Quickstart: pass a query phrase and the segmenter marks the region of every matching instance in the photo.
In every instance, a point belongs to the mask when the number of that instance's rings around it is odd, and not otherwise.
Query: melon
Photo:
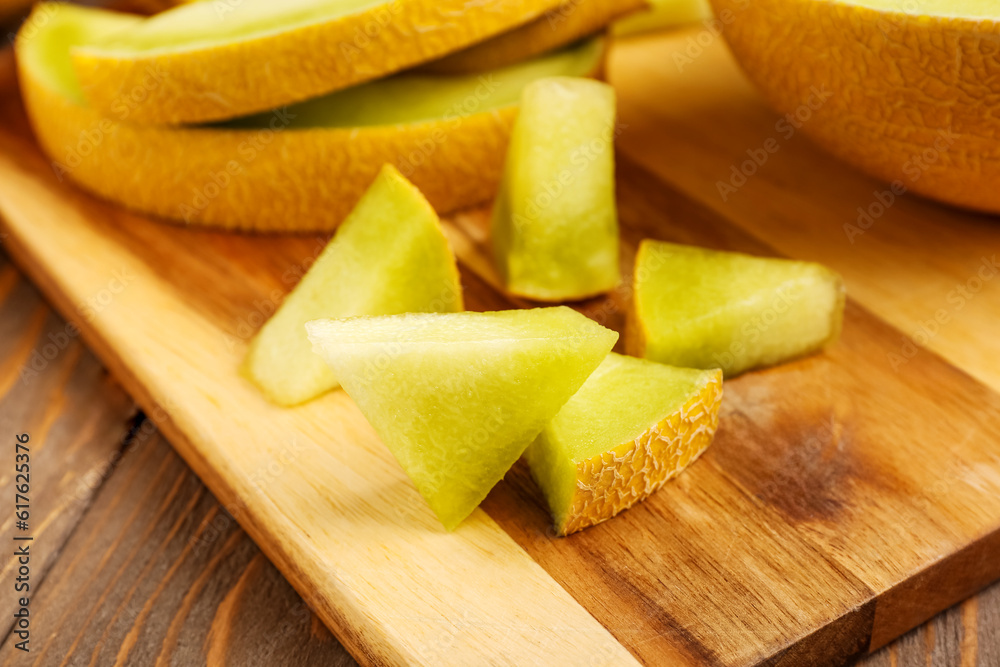
[[[524,89],[520,114],[513,129],[500,191],[492,213],[492,243],[497,267],[509,293],[541,301],[561,301],[581,299],[609,291],[619,283],[619,247],[614,175],[615,93],[611,86],[597,81],[564,77],[537,80]]]
[[[127,29],[73,49],[72,62],[88,101],[96,109],[110,115],[123,98],[143,89],[144,101],[131,112],[130,121],[145,124],[195,123],[233,118],[306,100],[372,80],[436,58],[530,22],[559,5],[562,0],[493,0],[472,3],[464,0],[240,0],[236,2],[197,2],[179,6],[141,21]]]
[[[330,365],[333,373],[395,457],[446,529],[452,530],[474,510],[552,418],[602,362],[617,340],[617,335],[567,307],[485,313],[417,314],[309,322],[306,329],[317,353]]]
[[[384,315],[414,312],[457,312],[463,309],[462,289],[454,256],[442,231],[438,217],[424,197],[393,166],[386,166],[303,278],[252,341],[243,365],[243,374],[256,383],[270,400],[282,406],[298,405],[334,388],[338,385],[329,366],[313,353],[304,325],[309,321],[325,317],[341,318],[364,315]]]
[[[1000,80],[995,75],[1000,27],[1000,6],[992,0],[752,0],[711,0],[717,14],[726,10],[733,17],[723,33],[739,63],[776,111],[789,116],[795,126],[826,150],[878,179],[948,204],[997,213],[1000,207]]]
[[[729,377],[754,368],[769,366],[818,351],[835,342],[841,329],[845,297],[842,279],[838,274],[820,264],[776,258],[763,258],[737,253],[646,240],[641,243],[634,266],[632,303],[627,317],[626,346],[628,354],[675,366],[705,369],[720,368]]]
[[[608,26],[610,22],[649,6],[647,0],[588,0],[584,2],[566,2],[533,22],[513,30],[421,66],[419,70],[445,74],[471,73],[506,66],[544,53],[572,42],[595,34]]]
[[[191,225],[264,232],[330,231],[345,218],[386,162],[395,164],[423,193],[440,214],[493,199],[500,180],[505,150],[522,90],[530,81],[549,76],[588,76],[602,69],[605,42],[590,40],[518,65],[473,75],[453,76],[402,74],[238,122],[220,125],[165,128],[132,124],[133,113],[141,98],[124,97],[109,116],[88,107],[69,60],[69,49],[130,28],[143,19],[134,16],[61,3],[40,3],[16,42],[18,74],[29,119],[60,180],[70,179],[96,194],[141,212]]]
[[[644,500],[696,460],[710,446],[718,425],[722,391],[722,373],[717,370],[697,370],[677,368],[611,353],[528,448],[527,457],[532,474],[547,498],[557,534],[567,535],[606,520]]]

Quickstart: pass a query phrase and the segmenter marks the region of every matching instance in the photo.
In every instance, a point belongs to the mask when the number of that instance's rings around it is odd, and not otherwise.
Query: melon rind
[[[482,42],[420,66],[421,71],[443,74],[463,74],[499,68],[536,56],[597,33],[614,20],[650,6],[647,0],[588,0],[584,2],[570,0],[530,23]]]
[[[384,163],[395,164],[441,214],[483,202],[496,195],[510,130],[517,113],[517,97],[495,109],[482,102],[468,114],[453,113],[437,118],[358,127],[295,127],[286,110],[274,110],[259,127],[221,126],[166,128],[131,124],[128,104],[110,118],[88,107],[72,76],[59,78],[58,72],[70,72],[67,47],[134,24],[137,17],[59,3],[42,3],[25,25],[35,26],[28,39],[19,38],[16,47],[21,88],[31,125],[59,180],[70,179],[91,192],[137,211],[193,226],[264,232],[323,232],[332,230],[352,209]],[[554,73],[587,75],[601,71],[605,42],[597,39],[516,67],[519,72],[538,69],[540,77]],[[291,110],[300,115],[330,101],[323,98]],[[513,69],[498,71],[496,81],[509,80]],[[480,75],[474,75],[470,96],[475,101]],[[365,92],[359,89],[347,92],[354,98]]]
[[[788,117],[789,127],[806,135],[835,156],[893,187],[896,196],[904,189],[951,205],[995,213],[1000,212],[1000,85],[996,44],[1000,41],[1000,10],[993,1],[959,2],[940,0],[907,3],[890,0],[753,0],[711,0],[716,13],[727,12],[732,16],[723,33],[740,65],[775,110]]]
[[[327,2],[331,10],[285,22],[278,13],[267,25],[259,21],[243,35],[217,36],[207,34],[189,42],[177,27],[171,29],[184,39],[156,37],[157,26],[190,24],[217,26],[223,31],[243,14],[260,11],[274,0],[243,0],[239,3],[199,2],[183,5],[148,19],[113,38],[74,48],[72,56],[74,68],[91,105],[109,116],[121,99],[138,89],[146,90],[146,99],[131,112],[130,121],[145,124],[199,123],[238,117],[303,101],[385,76],[444,55],[529,22],[559,5],[562,0],[395,0],[361,3],[356,11],[335,17],[335,3]],[[288,3],[301,15],[303,2]],[[151,72],[157,80],[150,86]]]
[[[711,443],[718,426],[722,392],[722,372],[672,368],[650,362],[611,354],[528,449],[527,456],[532,473],[545,494],[558,535],[567,535],[605,521],[643,501],[697,460]],[[647,401],[651,392],[663,391],[664,376],[671,384],[686,387],[686,391],[677,404],[663,404],[659,417],[642,427],[638,435],[622,435],[622,444],[607,443],[607,448],[593,455],[580,457],[573,454],[574,439],[594,438],[598,442],[610,434],[592,432],[605,422],[633,411],[633,404]],[[650,381],[623,388],[619,386],[624,376],[646,372]],[[587,415],[594,415],[592,423],[587,421]]]

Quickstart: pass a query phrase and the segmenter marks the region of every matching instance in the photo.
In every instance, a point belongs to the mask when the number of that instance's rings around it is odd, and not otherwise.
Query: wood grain
[[[807,664],[842,663],[905,631],[998,576],[995,537],[1000,531],[1000,397],[961,369],[926,350],[894,369],[888,357],[899,346],[900,333],[857,303],[849,305],[843,341],[828,353],[728,383],[723,425],[714,448],[680,480],[622,517],[564,540],[553,537],[534,487],[519,468],[454,535],[445,535],[350,401],[339,392],[291,412],[270,407],[234,373],[246,341],[315,254],[319,238],[265,239],[175,229],[129,214],[57,183],[25,131],[15,95],[7,96],[0,113],[0,202],[14,255],[66,315],[79,320],[81,301],[107,301],[83,329],[88,341],[162,428],[179,452],[361,663],[533,663],[596,664]],[[638,238],[649,237],[772,254],[774,249],[749,235],[722,210],[622,159],[619,186],[626,269]],[[454,218],[449,231],[461,258],[471,308],[517,306],[496,292],[484,245],[484,211]],[[622,116],[633,121],[622,144],[633,147],[657,129],[625,89]],[[619,326],[627,288],[580,308],[608,326]],[[703,111],[726,106],[725,92],[710,88],[712,94],[685,102]],[[930,604],[916,603],[922,588],[937,591]]]
[[[25,135],[5,132],[2,142],[4,212],[12,251],[70,319],[81,319],[77,304],[93,299],[106,302],[83,334],[201,478],[358,659],[370,663],[437,663],[444,654],[475,664],[506,662],[543,665],[554,652],[573,664],[634,664],[628,652],[480,510],[455,533],[447,536],[353,404],[340,392],[293,411],[270,405],[235,372],[246,345],[239,326],[268,305],[268,291],[256,291],[259,279],[281,284],[281,277],[310,259],[313,245],[296,239],[276,257],[284,266],[275,274],[257,266],[250,249],[272,241],[174,229],[163,238],[156,238],[165,228],[112,208],[96,214],[105,204],[38,178],[52,179],[48,164]],[[193,300],[175,280],[194,280],[200,285],[232,285],[211,302]],[[178,264],[150,263],[126,250],[130,238],[144,240],[133,248],[179,259]],[[249,274],[238,280],[223,258],[245,261]],[[52,185],[62,206],[38,216],[38,202],[53,202]],[[74,276],[37,271],[55,259]],[[14,116],[9,127],[24,127],[24,119]],[[25,229],[16,221],[36,220]],[[483,585],[491,594],[485,606]],[[16,110],[16,98],[5,110]]]
[[[145,419],[132,428],[131,448],[105,476],[105,486],[77,523],[76,533],[50,566],[43,593],[34,602],[38,635],[55,638],[55,646],[45,648],[44,655],[52,664],[84,662],[98,632],[116,655],[135,624],[142,624],[127,657],[170,656],[169,664],[351,664],[342,650],[275,569],[253,547],[235,546],[226,559],[205,558],[215,545],[226,544],[238,530],[235,521],[215,503],[209,503],[202,487],[186,480],[164,509],[161,498],[137,481],[142,471],[158,471],[166,460],[177,458]],[[865,666],[993,667],[1000,656],[1000,589],[998,584],[858,664]],[[177,527],[172,543],[195,545],[179,568],[171,570],[173,552],[162,547],[139,567],[148,582],[137,586],[135,547],[140,537],[160,545],[176,522],[169,521],[187,512],[191,494],[200,495],[191,518]],[[35,299],[23,299],[3,306],[4,340],[19,339],[33,330],[39,307]],[[81,557],[79,549],[88,547],[76,534],[89,534],[91,543],[129,545],[132,558],[121,557],[100,563],[103,553],[93,549]],[[111,521],[108,506],[141,506],[133,521]],[[9,638],[0,652],[2,664],[28,664],[42,662],[12,652]],[[80,448],[102,452],[119,441],[95,433]],[[73,474],[71,457],[51,462],[57,475]],[[84,626],[83,619],[107,618],[118,614],[111,628]],[[151,601],[150,591],[161,591],[152,612],[146,616],[133,612]],[[58,582],[89,580],[88,587],[58,585]],[[92,377],[89,390],[100,391],[105,380]],[[21,411],[4,410],[6,416],[20,422]],[[61,412],[73,412],[74,405],[63,402]],[[109,583],[111,595],[98,587],[99,582]],[[152,523],[157,527],[147,532],[142,528]],[[59,641],[67,633],[73,641]],[[215,513],[206,526],[205,516]],[[103,401],[113,403],[113,393]],[[175,470],[175,461],[165,464]],[[196,594],[188,594],[196,583]]]
[[[867,177],[821,151],[782,117],[770,111],[736,65],[722,37],[713,37],[703,26],[675,33],[618,42],[609,61],[609,79],[616,85],[624,130],[618,145],[634,159],[669,184],[786,255],[824,262],[844,274],[850,296],[899,329],[895,352],[902,354],[915,342],[914,355],[929,348],[996,390],[1000,390],[1000,343],[995,324],[1000,318],[1000,278],[976,282],[977,273],[1000,249],[1000,225],[996,217],[958,211],[908,194],[893,198],[867,229],[845,230],[845,226],[857,226],[860,208],[879,213],[878,195],[888,202],[887,185]],[[730,179],[770,138],[779,146],[753,172],[737,190],[723,199],[717,185]],[[692,48],[690,61],[674,58],[698,40],[709,45]],[[955,291],[972,281],[968,298]],[[809,109],[803,109],[800,123],[808,123]],[[945,322],[934,327],[935,315],[942,315]]]
[[[5,459],[0,474],[0,496],[14,504],[15,485],[24,482],[15,478],[13,444],[16,433],[30,435],[29,517],[27,531],[16,530],[12,506],[0,517],[0,532],[6,536],[20,535],[35,538],[30,542],[31,564],[29,585],[32,592],[44,579],[83,512],[107,475],[112,472],[137,414],[133,402],[109,377],[94,357],[83,346],[74,327],[68,325],[45,305],[37,291],[16,271],[5,255],[0,254],[0,429],[5,441]],[[12,625],[18,597],[13,593],[18,563],[7,554],[0,565],[0,589],[4,590],[0,605],[0,635],[6,636]]]
[[[15,649],[10,636],[0,649],[2,664],[75,665],[319,664],[345,667],[356,664],[175,452],[153,429],[142,429],[143,435],[134,441],[66,545],[62,557],[32,601],[34,649],[28,657]]]

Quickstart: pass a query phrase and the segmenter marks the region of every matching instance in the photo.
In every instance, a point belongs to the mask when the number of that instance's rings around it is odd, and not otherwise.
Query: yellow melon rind
[[[711,443],[718,427],[722,393],[722,373],[718,370],[714,377],[680,409],[632,441],[577,464],[577,485],[569,510],[556,527],[559,535],[567,535],[607,520],[647,498],[699,458]]]
[[[73,50],[73,65],[88,100],[94,108],[110,115],[138,90],[144,93],[143,102],[131,109],[129,122],[145,124],[179,124],[223,120],[277,108],[379,78],[447,54],[534,20],[564,0],[508,0],[470,3],[466,0],[394,0],[354,14],[224,44],[179,50],[158,50],[148,53],[120,52],[95,46],[79,47]]]
[[[635,11],[649,6],[648,0],[572,0],[563,4],[530,23],[421,66],[421,71],[439,74],[464,74],[499,68],[536,56],[599,32],[613,21]]]
[[[38,85],[22,72],[22,91],[34,131],[60,180],[69,178],[87,190],[134,210],[189,225],[259,232],[330,232],[350,212],[383,164],[392,163],[419,188],[440,214],[484,202],[496,194],[509,134],[518,109],[511,107],[461,118],[401,126],[331,129],[281,130],[279,111],[275,116],[277,129],[178,129],[134,125],[113,120],[92,109],[81,107]]]
[[[1000,80],[993,74],[996,64],[995,44],[1000,37],[1000,21],[902,12],[853,4],[815,0],[711,0],[716,13],[727,11],[737,18],[725,27],[724,35],[742,67],[775,110],[788,116],[786,127],[800,130],[829,152],[882,181],[954,206],[1000,213],[1000,111]]]

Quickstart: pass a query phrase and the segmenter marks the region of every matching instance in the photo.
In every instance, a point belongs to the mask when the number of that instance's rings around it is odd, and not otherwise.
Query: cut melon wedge
[[[586,298],[613,289],[619,282],[618,228],[614,176],[615,93],[611,86],[595,81],[562,77],[538,80],[524,89],[520,114],[512,132],[504,174],[492,218],[492,239],[495,261],[510,293],[542,301],[562,301]]]
[[[406,0],[241,0],[237,2],[195,2],[158,14],[118,33],[73,49],[73,64],[90,104],[97,109],[111,115],[122,98],[144,89],[146,99],[131,112],[131,122],[163,124],[195,123],[233,118],[294,103],[373,80],[454,51],[529,22],[557,6],[561,0]]]
[[[507,66],[544,53],[597,33],[614,21],[636,11],[649,7],[647,0],[576,0],[562,5],[530,23],[419,67],[421,71],[443,74],[460,74],[478,72]]]
[[[535,79],[555,75],[590,75],[602,69],[604,41],[589,41],[532,61],[485,74],[463,76],[401,75],[229,125],[175,129],[130,124],[133,102],[127,97],[110,117],[88,108],[69,61],[69,48],[128,28],[141,19],[128,15],[56,3],[38,5],[35,12],[42,17],[28,39],[18,38],[16,49],[20,81],[31,123],[59,178],[69,178],[91,191],[136,210],[193,225],[257,231],[298,232],[331,230],[349,213],[385,162],[394,164],[419,188],[439,213],[448,212],[490,199],[496,193],[509,134],[523,87]]]
[[[452,530],[473,511],[545,426],[604,359],[616,341],[618,335],[566,307],[488,313],[426,314],[316,321],[306,325],[311,342],[414,483],[447,530]]]
[[[606,520],[644,500],[697,459],[709,447],[718,425],[722,391],[722,373],[716,369],[707,371],[676,368],[611,353],[552,420],[526,452],[531,471],[546,496],[558,534],[566,535]]]
[[[303,403],[338,386],[330,367],[314,354],[304,326],[308,321],[326,317],[342,318],[363,315],[384,315],[414,312],[457,312],[463,309],[462,290],[455,258],[440,227],[438,217],[419,191],[392,166],[386,166],[304,277],[253,340],[242,368],[245,375],[257,384],[273,403],[288,406]]]
[[[703,369],[721,368],[728,377],[755,368],[769,366],[824,349],[839,337],[846,297],[840,275],[817,263],[758,257],[647,240],[641,242],[634,268],[633,302],[627,317],[626,348],[629,354],[676,366]]]

